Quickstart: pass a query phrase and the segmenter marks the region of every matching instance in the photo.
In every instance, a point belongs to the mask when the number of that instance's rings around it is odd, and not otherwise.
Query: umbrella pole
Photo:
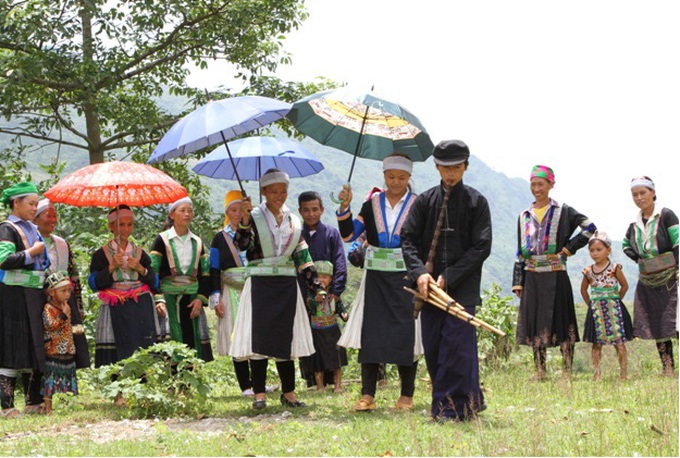
[[[238,173],[235,162],[230,151],[228,143],[222,131],[219,132],[221,136],[229,157],[232,166],[234,170],[234,173],[238,182],[238,184],[244,198],[247,196]]]
[[[349,175],[347,181],[347,187],[349,188],[355,164],[361,145],[363,138],[363,133],[367,118],[368,112],[371,107],[367,104],[362,121],[358,139],[356,144],[355,151],[351,165]],[[330,198],[334,203],[339,204],[342,202],[335,197],[333,193],[331,193]]]
[[[119,251],[120,249],[120,231],[119,210],[119,185],[116,185],[116,223],[117,243],[117,247]]]
[[[360,130],[359,135],[355,149],[355,151],[352,162],[347,182],[348,185],[351,181],[351,179],[356,160],[359,153],[363,137],[364,128],[367,120],[367,117],[370,106],[366,104],[366,107],[362,121],[362,124]]]

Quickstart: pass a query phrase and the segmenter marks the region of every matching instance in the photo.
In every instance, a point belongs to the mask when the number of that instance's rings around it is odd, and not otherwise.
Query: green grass
[[[496,367],[483,367],[482,378],[488,408],[477,420],[465,423],[435,424],[429,420],[429,395],[424,360],[420,365],[415,399],[416,409],[411,412],[392,412],[389,408],[399,396],[396,372],[390,367],[388,387],[377,392],[378,409],[371,413],[354,413],[349,410],[360,394],[355,354],[344,375],[348,383],[343,394],[308,392],[299,384],[298,394],[310,407],[288,413],[278,402],[279,391],[269,397],[269,407],[261,414],[250,410],[250,399],[242,398],[235,382],[230,360],[221,358],[205,366],[215,384],[200,418],[134,419],[130,409],[117,407],[97,396],[97,389],[86,374],[81,372],[81,394],[76,397],[56,397],[54,414],[0,421],[0,455],[104,456],[248,456],[256,455],[281,456],[480,456],[678,456],[678,378],[661,377],[661,365],[653,342],[637,340],[629,344],[629,381],[618,380],[618,365],[613,348],[604,348],[602,381],[593,383],[590,365],[590,344],[577,343],[574,372],[569,379],[560,374],[561,359],[558,348],[548,351],[549,379],[543,382],[530,381],[533,370],[530,352],[526,347],[515,351],[508,362]],[[271,381],[275,379],[274,364],[270,363]]]

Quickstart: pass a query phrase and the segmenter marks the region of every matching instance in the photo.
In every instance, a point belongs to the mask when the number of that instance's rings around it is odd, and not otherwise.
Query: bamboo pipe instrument
[[[426,299],[417,291],[407,287],[404,287],[404,289],[414,295],[417,299],[430,303],[436,307],[446,311],[450,314],[464,321],[469,322],[472,326],[479,327],[482,325],[477,321],[470,319],[470,315],[456,307],[447,307],[446,302],[443,300],[431,294]]]
[[[504,332],[497,328],[470,314],[458,303],[434,283],[430,283],[430,286],[427,299],[425,298],[417,291],[410,288],[404,287],[405,290],[411,293],[418,299],[428,302],[454,316],[474,326],[497,334],[501,336],[506,336]]]

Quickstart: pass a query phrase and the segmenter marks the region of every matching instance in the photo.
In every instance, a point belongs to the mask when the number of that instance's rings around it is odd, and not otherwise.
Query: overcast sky
[[[554,168],[557,184],[551,196],[590,216],[598,226],[620,241],[637,211],[630,196],[629,184],[632,177],[647,174],[657,183],[658,203],[680,213],[680,182],[678,172],[680,142],[680,5],[672,1],[472,1],[306,0],[310,18],[285,40],[285,49],[292,54],[293,66],[282,68],[276,74],[286,80],[307,81],[321,75],[367,92],[374,86],[374,94],[403,105],[422,120],[434,143],[453,137],[467,142],[473,155],[507,176],[527,178],[533,165],[540,163]],[[216,86],[205,72],[197,73],[191,83]]]

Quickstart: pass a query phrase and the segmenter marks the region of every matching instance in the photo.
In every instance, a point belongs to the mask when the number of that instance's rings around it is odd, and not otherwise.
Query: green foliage
[[[156,104],[155,99],[165,94],[197,100],[202,91],[188,86],[186,80],[191,65],[206,68],[209,61],[224,59],[237,67],[236,77],[246,82],[252,75],[275,71],[279,63],[288,64],[291,58],[282,51],[283,36],[300,25],[307,16],[301,0],[166,0],[162,2],[120,0],[88,2],[76,2],[64,0],[14,0],[0,3],[0,104],[3,116],[15,123],[0,126],[0,132],[14,136],[14,141],[28,139],[38,146],[54,143],[88,151],[91,163],[102,162],[107,151],[122,150],[133,152],[145,145],[156,143],[176,118]]]
[[[137,351],[130,357],[115,364],[100,368],[98,376],[103,396],[112,400],[122,396],[134,413],[143,417],[187,415],[195,414],[205,406],[210,388],[203,366],[203,361],[196,357],[194,350],[179,342],[164,342]]]
[[[480,368],[488,368],[489,364],[503,365],[507,363],[509,356],[516,347],[515,338],[515,333],[517,317],[517,309],[512,303],[512,296],[501,297],[501,287],[494,283],[489,290],[485,290],[482,299],[482,307],[478,308],[477,318],[505,332],[505,336],[482,330],[478,334],[478,350],[480,362],[484,362],[487,364],[480,364]]]

